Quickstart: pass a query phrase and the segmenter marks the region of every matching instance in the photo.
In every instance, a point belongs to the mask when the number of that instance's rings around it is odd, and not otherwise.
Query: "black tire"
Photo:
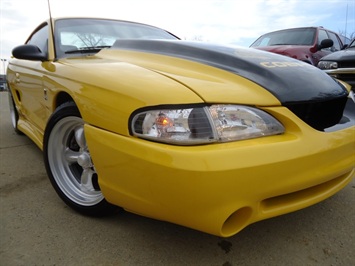
[[[81,214],[92,216],[103,216],[115,213],[119,208],[107,202],[104,198],[99,186],[97,174],[91,159],[84,135],[84,123],[81,117],[78,109],[73,102],[68,102],[58,107],[50,118],[45,131],[43,151],[44,151],[44,161],[48,176],[55,190],[62,200],[69,206]]]
[[[9,107],[10,111],[10,115],[12,126],[15,132],[20,135],[24,135],[23,134],[18,128],[19,115],[16,107],[15,104],[14,100],[12,96],[11,91],[8,92]]]

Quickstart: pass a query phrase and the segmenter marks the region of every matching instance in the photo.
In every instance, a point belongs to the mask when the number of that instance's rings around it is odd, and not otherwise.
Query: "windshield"
[[[89,52],[97,52],[101,49],[107,47],[111,47],[114,42],[119,39],[178,39],[177,37],[164,30],[151,26],[137,23],[122,21],[99,19],[93,19],[79,18],[77,19],[61,19],[56,21],[55,26],[55,36],[57,57],[64,57],[71,54]]]
[[[353,39],[348,48],[355,48],[355,39]]]
[[[272,46],[279,45],[313,45],[316,31],[316,29],[312,28],[301,28],[297,29],[293,29],[274,32],[266,34],[262,36],[254,42],[251,46],[252,47]]]

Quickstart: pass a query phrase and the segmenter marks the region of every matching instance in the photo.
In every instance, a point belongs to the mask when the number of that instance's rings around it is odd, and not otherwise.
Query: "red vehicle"
[[[343,49],[344,46],[339,35],[332,31],[325,29],[322,27],[304,27],[298,28],[286,29],[267,33],[259,37],[250,47],[283,55],[298,59],[307,63],[317,66],[319,60],[323,57],[329,54]]]

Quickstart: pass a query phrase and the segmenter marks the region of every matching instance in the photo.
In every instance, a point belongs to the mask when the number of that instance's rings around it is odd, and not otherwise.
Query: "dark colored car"
[[[339,35],[332,31],[325,29],[322,27],[303,27],[299,28],[286,29],[267,33],[259,37],[250,47],[287,56],[297,59],[316,66],[321,58],[333,52],[342,50],[344,46]]]
[[[6,90],[7,87],[6,84],[7,86],[6,81],[6,75],[0,75],[0,91]]]
[[[349,46],[345,49],[328,55],[322,58],[318,63],[318,67],[323,70],[330,75],[351,85],[353,92],[355,89],[355,39],[353,39]]]

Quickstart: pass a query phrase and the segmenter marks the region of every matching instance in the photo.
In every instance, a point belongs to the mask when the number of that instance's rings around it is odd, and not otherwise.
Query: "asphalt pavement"
[[[11,125],[8,104],[7,92],[0,92],[0,266],[35,265],[79,266],[96,265],[213,265],[225,266],[284,265],[290,266],[319,265],[340,265],[348,266],[355,265],[355,180],[334,196],[318,204],[296,212],[259,222],[249,226],[238,234],[229,238],[221,238],[176,225],[143,217],[123,211],[115,216],[97,219],[83,216],[74,212],[61,201],[54,191],[46,174],[41,151],[30,139],[23,135],[16,135]]]

